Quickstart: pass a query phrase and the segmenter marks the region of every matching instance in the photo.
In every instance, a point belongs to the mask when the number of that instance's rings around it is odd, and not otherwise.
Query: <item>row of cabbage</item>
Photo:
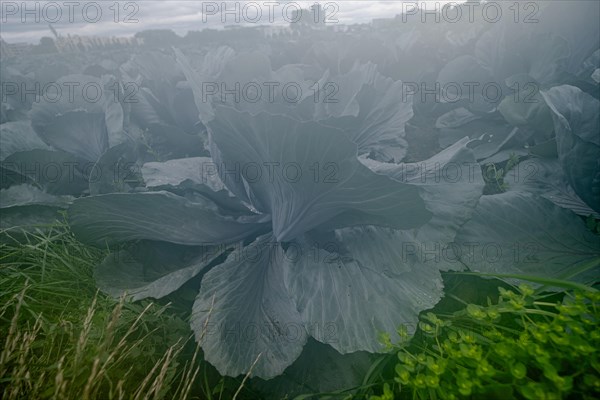
[[[162,298],[197,277],[202,277],[190,324],[203,344],[205,356],[224,376],[248,373],[267,379],[280,375],[298,359],[307,343],[324,342],[341,354],[384,351],[377,337],[381,331],[396,335],[398,325],[413,327],[421,311],[433,307],[443,295],[441,271],[460,270],[552,276],[593,283],[599,268],[585,268],[600,256],[600,238],[585,226],[584,217],[600,218],[600,49],[596,2],[578,2],[545,6],[536,24],[523,24],[507,19],[492,24],[482,19],[460,24],[440,23],[401,25],[359,34],[313,31],[293,40],[265,39],[263,43],[224,43],[167,49],[139,48],[131,54],[113,52],[12,60],[2,63],[3,90],[0,158],[2,229],[13,237],[22,229],[39,229],[66,211],[72,231],[83,242],[114,250],[95,270],[99,287],[110,294]],[[512,159],[502,191],[485,192],[488,165],[504,165]],[[43,88],[39,97],[23,94],[23,88]],[[413,151],[433,136],[430,148]]]

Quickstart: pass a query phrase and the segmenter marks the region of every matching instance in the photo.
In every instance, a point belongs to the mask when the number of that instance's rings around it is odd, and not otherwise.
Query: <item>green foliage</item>
[[[207,399],[230,398],[240,389],[239,398],[257,398],[244,387],[242,391],[239,380],[221,377],[210,365],[203,361],[200,347],[196,345],[189,327],[187,314],[167,301],[143,301],[132,303],[122,299],[114,299],[97,292],[92,275],[93,268],[107,253],[76,242],[66,226],[60,224],[50,227],[46,233],[26,234],[18,241],[10,238],[5,231],[0,247],[0,398],[5,399],[179,399],[198,398]]]
[[[483,168],[483,177],[486,184],[485,194],[496,194],[505,192],[508,188],[508,186],[504,179],[508,172],[518,164],[520,160],[519,156],[515,154],[511,154],[509,159],[504,167],[505,168],[500,167],[493,163],[485,164]]]
[[[499,287],[499,302],[487,301],[487,305],[467,304],[461,310],[446,314],[427,313],[420,318],[419,331],[413,340],[394,346],[397,357],[392,378],[387,380],[369,400],[418,399],[450,399],[473,398],[498,399],[551,399],[574,398],[592,399],[600,397],[600,332],[596,329],[600,321],[600,292],[593,289],[583,290],[578,289],[544,298],[528,285],[522,285],[512,290]]]

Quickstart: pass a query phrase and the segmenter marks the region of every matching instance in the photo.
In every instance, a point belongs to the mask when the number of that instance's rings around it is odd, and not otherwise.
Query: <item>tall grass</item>
[[[132,303],[123,299],[112,299],[97,291],[92,276],[93,266],[105,256],[106,252],[85,246],[76,241],[65,225],[57,225],[46,231],[26,234],[17,241],[3,231],[0,246],[0,399],[155,399],[228,398],[240,387],[235,380],[225,381],[202,358],[200,348],[194,341],[185,316],[171,304],[148,301]]]

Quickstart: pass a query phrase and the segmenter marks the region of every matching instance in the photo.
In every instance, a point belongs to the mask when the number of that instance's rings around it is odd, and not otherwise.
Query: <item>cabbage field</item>
[[[254,25],[249,17],[263,2],[238,2],[242,22],[178,35],[161,29],[140,31],[128,44],[66,46],[74,40],[67,28],[21,55],[4,42],[1,66],[0,175],[0,393],[1,398],[120,398],[477,399],[591,399],[600,397],[600,296],[600,3],[594,1],[400,2],[399,13],[360,24],[344,18],[344,7],[356,2],[341,1],[295,10],[294,19]],[[204,16],[216,18],[226,3],[200,2]],[[17,16],[19,2],[2,2],[3,18]],[[145,6],[141,2],[127,2],[126,9]]]

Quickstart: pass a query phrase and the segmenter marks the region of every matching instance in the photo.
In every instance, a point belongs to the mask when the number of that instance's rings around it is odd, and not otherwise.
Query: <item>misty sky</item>
[[[236,23],[234,14],[222,15],[221,1],[147,0],[127,1],[25,1],[27,12],[21,5],[23,1],[9,1],[1,0],[0,33],[4,41],[37,43],[42,36],[52,36],[47,24],[51,23],[60,34],[70,34],[105,36],[131,36],[139,31],[149,29],[171,29],[183,36],[188,30],[201,30],[205,28],[221,28],[225,25],[248,25],[264,24],[287,25],[296,6],[307,9],[317,1],[273,1],[270,7],[268,1],[239,1],[227,3],[232,11],[238,2],[240,21]],[[367,22],[375,18],[392,17],[411,7],[414,2],[384,1],[318,1],[324,8],[324,13],[330,23],[346,24]],[[419,1],[434,9],[435,3],[442,4],[452,2],[448,1]],[[254,24],[250,21],[256,19],[258,9],[263,17]],[[284,19],[284,9],[289,19]],[[274,22],[268,21],[271,14]],[[130,17],[130,22],[125,22],[126,17]],[[221,20],[226,17],[225,24]]]

